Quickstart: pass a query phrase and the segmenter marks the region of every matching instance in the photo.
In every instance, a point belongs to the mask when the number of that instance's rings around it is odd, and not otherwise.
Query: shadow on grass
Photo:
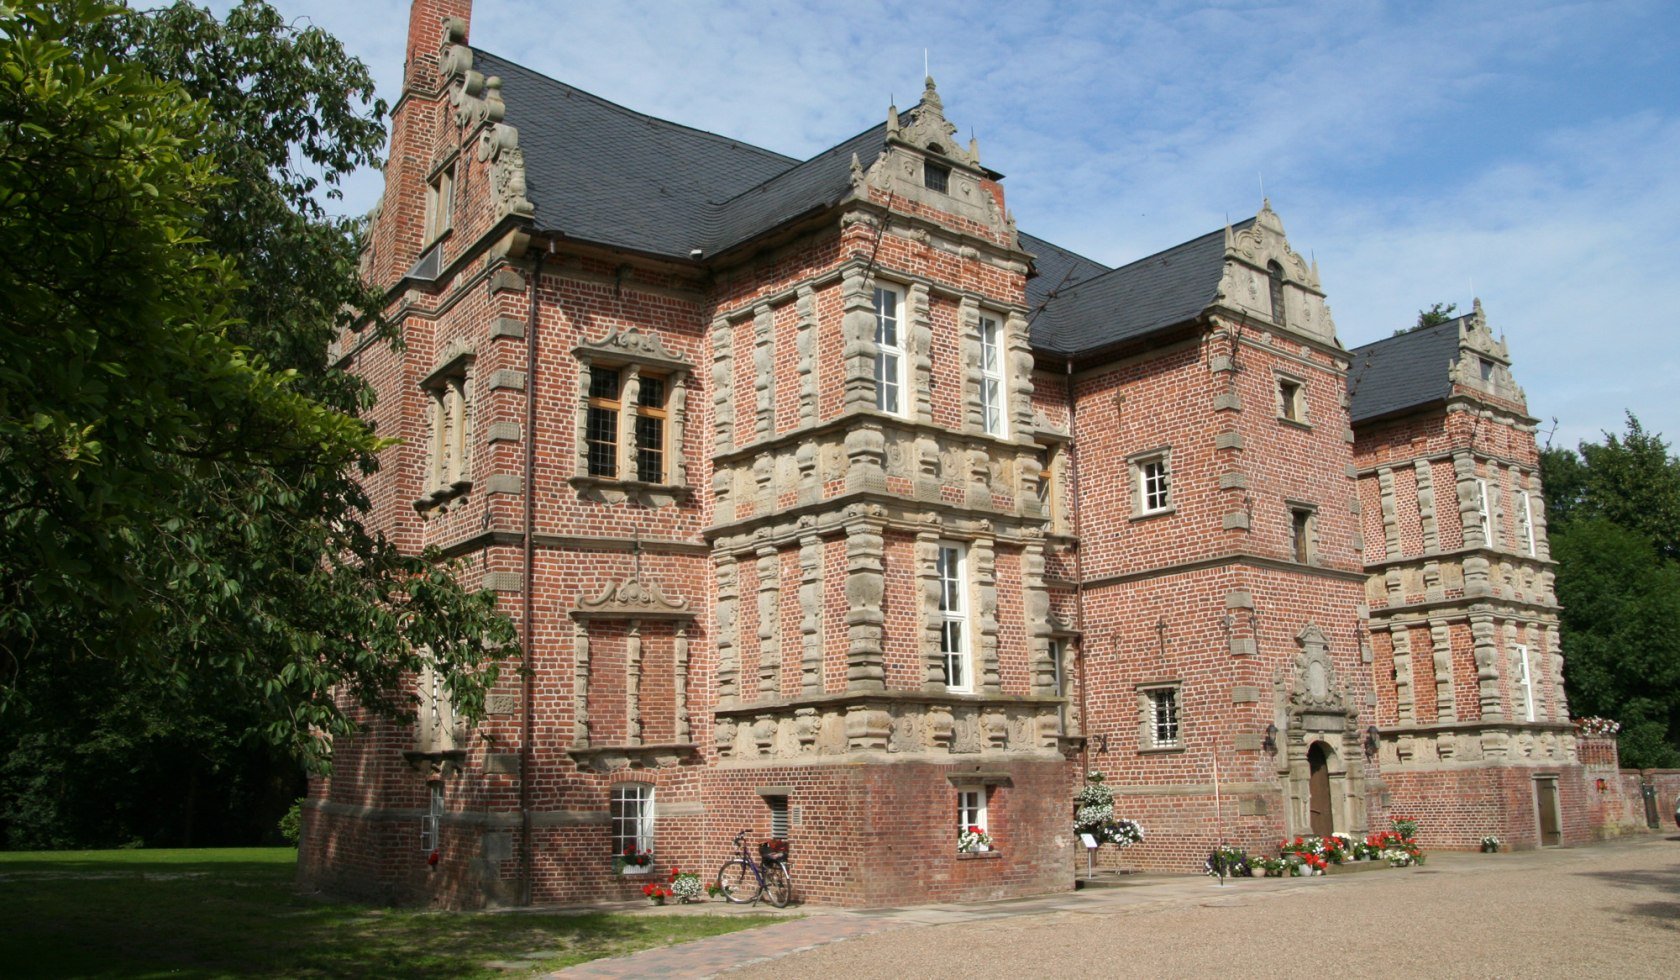
[[[106,976],[467,977],[504,975],[489,963],[517,963],[548,970],[588,960],[765,924],[770,917],[555,914],[494,915],[383,908],[321,902],[296,893],[294,851],[275,849],[266,851],[102,852],[55,855],[0,855],[0,901],[9,912],[0,922],[0,961],[28,976]]]

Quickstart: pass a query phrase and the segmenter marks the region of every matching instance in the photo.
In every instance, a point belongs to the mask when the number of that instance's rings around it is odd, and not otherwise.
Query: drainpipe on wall
[[[1072,358],[1065,361],[1065,388],[1069,419],[1068,466],[1072,528],[1075,539],[1075,619],[1074,628],[1080,636],[1077,670],[1080,698],[1080,726],[1084,744],[1081,755],[1081,785],[1086,774],[1091,771],[1089,755],[1090,738],[1086,673],[1085,667],[1088,657],[1083,610],[1084,579],[1083,574],[1083,540],[1079,499],[1077,417]]]
[[[527,356],[523,480],[523,520],[521,712],[520,772],[521,884],[521,906],[532,905],[532,852],[531,794],[533,721],[534,553],[535,457],[539,287],[545,252],[538,250],[535,257],[529,288],[527,336]],[[548,241],[548,249],[553,250],[553,240]]]

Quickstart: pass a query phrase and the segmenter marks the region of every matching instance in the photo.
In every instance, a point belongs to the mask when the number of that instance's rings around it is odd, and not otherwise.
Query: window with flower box
[[[652,854],[654,850],[654,786],[637,783],[626,783],[614,786],[611,791],[610,813],[612,837],[612,857],[619,858],[635,853]]]
[[[983,853],[992,850],[988,819],[988,787],[981,785],[958,788],[957,795],[957,826],[958,848],[960,852]]]

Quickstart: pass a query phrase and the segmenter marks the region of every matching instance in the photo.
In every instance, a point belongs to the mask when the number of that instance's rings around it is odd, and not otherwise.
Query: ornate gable
[[[1450,368],[1450,378],[1454,383],[1506,401],[1526,405],[1525,392],[1515,382],[1510,371],[1510,360],[1506,343],[1493,335],[1488,325],[1481,302],[1478,297],[1473,303],[1472,313],[1459,321],[1459,354]]]
[[[1321,286],[1318,268],[1291,249],[1280,218],[1265,200],[1254,220],[1241,230],[1225,227],[1225,265],[1215,302],[1261,321],[1270,321],[1279,328],[1338,346],[1333,320]],[[1274,310],[1274,297],[1282,297],[1283,310]]]

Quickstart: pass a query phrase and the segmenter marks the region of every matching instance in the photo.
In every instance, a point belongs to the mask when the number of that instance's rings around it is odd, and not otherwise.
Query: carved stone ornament
[[[664,619],[693,619],[695,615],[685,597],[668,598],[657,581],[642,582],[635,577],[615,586],[610,585],[597,597],[580,599],[572,615],[579,618]]]
[[[1327,639],[1318,626],[1308,624],[1296,638],[1302,649],[1295,659],[1294,689],[1291,694],[1291,703],[1300,708],[1314,710],[1342,710],[1345,705],[1344,693],[1339,689],[1336,672],[1329,653]]]
[[[927,75],[921,104],[910,112],[911,122],[899,129],[896,124],[896,112],[890,114],[889,134],[915,146],[972,166],[979,166],[977,147],[971,145],[966,151],[957,147],[954,141],[957,127],[946,120],[943,111],[943,104],[932,77]]]
[[[456,109],[456,119],[458,124],[471,129],[483,123],[500,123],[505,115],[505,107],[500,90],[502,82],[499,77],[492,76],[487,78],[477,71],[467,70],[462,73],[459,81],[451,91],[451,100]]]
[[[582,357],[607,361],[631,361],[691,372],[693,366],[666,348],[658,334],[644,333],[632,327],[623,329],[614,329],[601,339],[584,343],[573,349],[575,353]]]
[[[515,127],[498,122],[485,131],[481,136],[477,152],[478,159],[489,163],[489,181],[498,219],[512,214],[528,216],[534,215],[534,204],[528,200],[524,156],[518,144],[518,132]]]

